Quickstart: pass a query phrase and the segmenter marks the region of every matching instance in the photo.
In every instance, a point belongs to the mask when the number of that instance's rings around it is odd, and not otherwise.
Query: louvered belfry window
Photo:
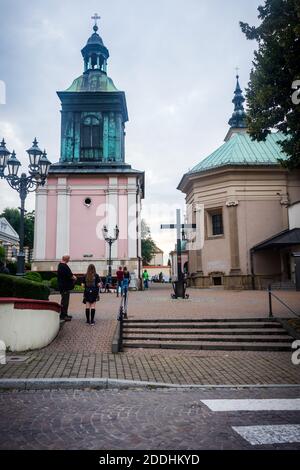
[[[103,151],[102,144],[102,121],[95,116],[91,115],[85,117],[82,123],[81,128],[81,152],[80,161],[91,161],[102,160]]]

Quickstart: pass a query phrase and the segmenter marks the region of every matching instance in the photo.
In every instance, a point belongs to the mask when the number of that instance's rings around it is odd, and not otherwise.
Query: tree
[[[246,94],[248,105],[248,122],[249,132],[253,139],[261,141],[274,129],[280,131],[288,137],[281,143],[282,149],[289,156],[287,161],[280,160],[281,164],[291,169],[300,167],[300,93],[292,89],[300,85],[300,0],[266,0],[264,5],[258,7],[261,24],[256,27],[240,22],[241,29],[249,40],[256,40],[258,44],[258,50],[254,52],[254,61]]]
[[[35,215],[33,210],[32,212],[26,213],[24,220],[24,246],[27,246],[32,249],[33,248],[34,232],[34,227]],[[5,208],[1,214],[0,217],[4,217],[10,224],[19,235],[20,231],[20,211],[15,208]]]
[[[154,241],[152,240],[150,228],[146,223],[144,219],[142,219],[141,224],[141,236],[142,254],[143,264],[147,266],[150,262],[157,248]]]

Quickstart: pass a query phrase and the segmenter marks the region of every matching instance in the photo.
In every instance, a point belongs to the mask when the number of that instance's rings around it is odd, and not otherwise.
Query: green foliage
[[[0,274],[0,297],[10,297],[25,298],[43,300],[48,300],[50,292],[50,289],[42,284],[25,279],[25,278],[2,274]]]
[[[147,224],[144,219],[142,219],[141,224],[141,235],[142,241],[141,239],[142,256],[143,264],[147,266],[150,262],[154,254],[157,247],[156,246],[154,241],[152,240],[150,228]]]
[[[41,283],[42,282],[42,278],[40,274],[37,272],[33,272],[29,271],[31,272],[27,272],[24,277],[25,278],[32,281]]]
[[[29,248],[33,248],[34,232],[34,222],[35,218],[34,211],[25,214],[24,223],[24,246],[28,246]],[[20,231],[20,211],[15,208],[5,208],[1,214],[0,217],[4,217],[10,224],[19,235]]]
[[[9,270],[11,275],[15,275],[17,271],[17,263],[15,262],[8,262],[7,261],[6,266]]]
[[[78,284],[75,285],[73,290],[76,292],[84,292],[84,288],[80,285],[76,285]]]
[[[50,287],[55,290],[58,290],[58,281],[57,277],[52,277],[50,280]]]
[[[150,237],[146,239],[141,241],[142,247],[142,255],[143,263],[144,265],[148,265],[150,262],[155,252],[156,248],[155,242]]]
[[[241,29],[249,40],[256,40],[258,44],[258,49],[254,54],[253,68],[250,75],[250,80],[246,94],[248,105],[248,124],[250,135],[257,140],[265,140],[267,135],[272,129],[276,129],[284,133],[288,138],[281,143],[283,151],[289,156],[288,161],[281,163],[291,169],[300,167],[300,104],[293,103],[292,98],[293,91],[292,86],[293,82],[300,79],[300,0],[266,0],[264,5],[258,8],[261,24],[256,27],[240,22]]]
[[[39,271],[39,273],[41,276],[43,280],[51,280],[54,276],[55,278],[56,273],[53,271]]]
[[[0,261],[5,262],[6,251],[4,247],[0,245]]]

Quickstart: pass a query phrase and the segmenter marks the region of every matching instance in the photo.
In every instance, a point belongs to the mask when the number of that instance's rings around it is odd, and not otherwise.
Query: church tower
[[[144,173],[134,169],[125,162],[125,124],[128,120],[125,92],[118,90],[107,74],[107,64],[109,52],[98,32],[97,15],[94,15],[95,23],[92,34],[81,51],[83,62],[83,74],[74,80],[70,87],[57,93],[61,103],[61,149],[59,161],[51,166],[47,184],[37,192],[34,256],[33,269],[44,271],[56,270],[57,261],[65,254],[69,254],[71,258],[70,266],[73,271],[80,274],[85,272],[88,264],[94,263],[100,275],[105,275],[108,269],[107,262],[109,254],[109,248],[103,237],[102,230],[105,225],[111,235],[117,225],[119,229],[119,238],[112,246],[112,273],[120,264],[127,265],[130,271],[139,276],[141,257],[140,223],[141,200],[144,194]]]

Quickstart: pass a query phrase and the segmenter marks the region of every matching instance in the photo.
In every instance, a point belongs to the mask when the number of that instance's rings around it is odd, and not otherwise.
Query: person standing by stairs
[[[64,255],[61,261],[58,266],[57,273],[58,282],[58,286],[61,296],[61,310],[60,319],[66,321],[70,321],[72,318],[72,316],[68,315],[68,311],[70,295],[70,291],[74,288],[74,285],[77,279],[73,274],[68,264],[70,260],[70,255]]]

